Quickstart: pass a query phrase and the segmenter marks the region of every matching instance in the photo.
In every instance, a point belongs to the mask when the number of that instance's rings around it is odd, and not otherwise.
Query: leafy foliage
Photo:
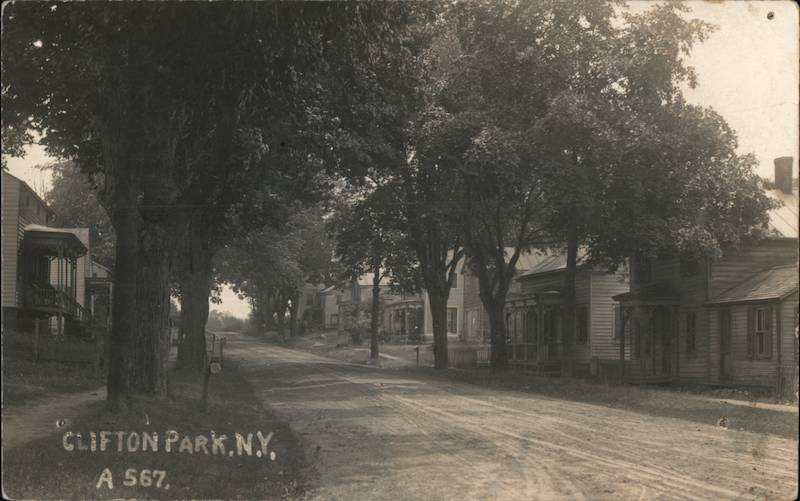
[[[54,225],[61,227],[84,227],[89,228],[91,243],[91,252],[93,260],[113,270],[115,250],[115,232],[106,211],[99,202],[94,189],[85,175],[81,173],[73,163],[68,161],[60,161],[41,167],[53,171],[52,187],[45,197],[45,201],[55,213],[56,217]]]

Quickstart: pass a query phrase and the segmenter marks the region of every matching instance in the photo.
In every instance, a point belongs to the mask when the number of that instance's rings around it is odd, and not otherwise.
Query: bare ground
[[[430,372],[376,369],[264,343],[250,337],[230,335],[226,356],[236,357],[246,378],[255,386],[257,396],[302,435],[316,470],[308,497],[319,499],[794,499],[797,482],[797,408],[788,406],[751,406],[677,393],[636,391],[630,389],[586,386],[583,393],[562,397],[553,391],[532,393],[450,380]],[[726,427],[717,424],[717,416],[728,416]],[[729,422],[753,424],[741,431]]]

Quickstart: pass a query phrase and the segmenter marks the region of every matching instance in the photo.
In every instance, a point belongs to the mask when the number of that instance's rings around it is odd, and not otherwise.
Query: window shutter
[[[620,315],[620,307],[616,306],[613,311],[614,315],[613,316],[613,339],[618,340],[620,332],[619,333]]]
[[[765,354],[766,358],[772,358],[772,343],[773,337],[772,322],[772,318],[774,310],[773,306],[767,309],[766,329],[765,336],[765,348],[766,352]]]
[[[746,346],[746,354],[748,359],[752,359],[754,354],[754,335],[755,327],[754,323],[755,319],[754,310],[751,308],[749,308],[747,314],[747,323]]]

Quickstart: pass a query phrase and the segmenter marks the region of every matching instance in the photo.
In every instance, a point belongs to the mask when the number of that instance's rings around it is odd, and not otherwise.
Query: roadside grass
[[[286,423],[279,420],[260,404],[250,385],[231,363],[221,373],[212,377],[209,386],[209,403],[207,412],[201,411],[202,377],[196,373],[185,371],[169,372],[171,395],[168,399],[139,398],[127,414],[108,413],[103,405],[92,406],[80,417],[34,442],[3,452],[3,492],[5,498],[16,499],[273,499],[301,497],[303,492],[302,475],[305,465],[302,445]],[[61,444],[66,431],[83,434],[85,444],[91,430],[98,434],[103,430],[112,432],[109,448],[105,451],[78,450],[68,451]],[[158,433],[158,451],[130,451],[117,452],[117,431]],[[199,451],[177,451],[180,442],[174,444],[170,453],[164,451],[164,441],[169,430],[192,439],[203,434],[209,441],[209,454]],[[139,479],[143,469],[165,471],[164,479],[159,489],[154,478],[150,487],[123,485],[127,469],[136,469],[135,478]],[[253,432],[253,455],[239,455],[234,437],[237,432],[245,436]],[[213,430],[219,436],[226,434],[226,454],[213,454],[210,435]],[[255,456],[260,447],[256,434],[274,434],[267,448],[275,455]],[[113,490],[106,481],[98,488],[98,481],[106,467],[112,474]]]
[[[4,406],[16,406],[52,394],[84,391],[98,388],[104,384],[104,380],[100,380],[94,377],[94,372],[92,363],[46,360],[34,361],[33,351],[23,343],[9,342],[9,333],[4,333],[2,360],[2,397]]]

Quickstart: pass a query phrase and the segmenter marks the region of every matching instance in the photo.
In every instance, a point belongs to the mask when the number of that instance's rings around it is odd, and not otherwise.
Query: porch
[[[614,333],[619,345],[619,377],[621,381],[632,384],[666,384],[674,381],[678,375],[680,355],[678,314],[680,305],[679,294],[672,286],[666,283],[654,283],[630,292],[612,297],[621,305],[615,309],[614,322]]]
[[[78,259],[87,254],[88,249],[74,233],[68,230],[37,225],[27,225],[20,248],[18,277],[17,284],[18,304],[21,316],[34,320],[34,326],[37,331],[40,327],[40,320],[45,319],[49,322],[49,326],[59,335],[63,334],[67,328],[85,329],[91,320],[91,313],[79,302],[84,284],[83,276],[78,273]]]

